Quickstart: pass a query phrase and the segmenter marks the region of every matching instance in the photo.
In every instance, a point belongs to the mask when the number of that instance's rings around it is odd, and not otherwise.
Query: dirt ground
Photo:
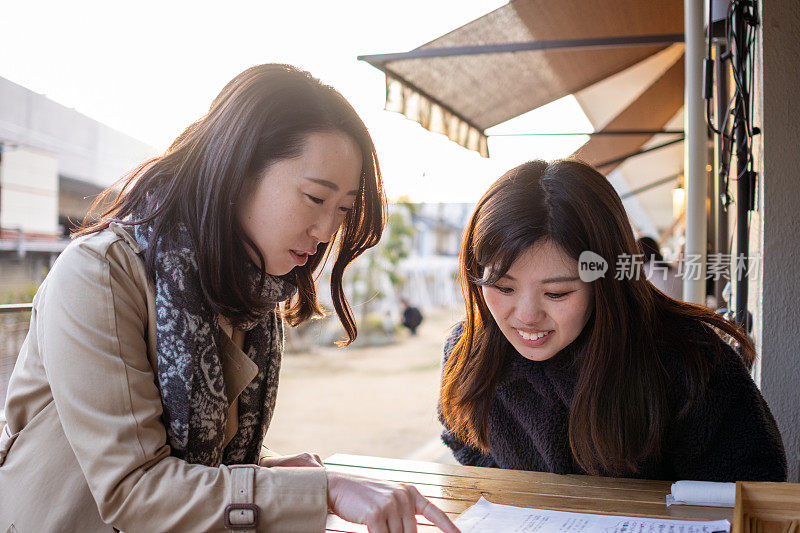
[[[270,448],[282,455],[306,451],[317,453],[324,458],[336,453],[346,453],[453,463],[452,456],[439,439],[441,427],[434,414],[437,404],[442,348],[447,332],[464,310],[429,310],[415,337],[404,330],[396,334],[397,342],[388,346],[359,348],[320,348],[311,353],[286,354],[283,359],[275,413],[265,441]]]

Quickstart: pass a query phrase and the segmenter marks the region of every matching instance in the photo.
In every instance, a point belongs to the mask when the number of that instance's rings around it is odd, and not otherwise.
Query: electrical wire
[[[724,180],[724,191],[721,195],[722,209],[727,212],[731,204],[737,203],[746,208],[743,220],[739,220],[738,209],[734,211],[734,227],[742,224],[749,235],[752,222],[757,190],[755,186],[755,161],[753,157],[753,137],[761,132],[753,123],[757,29],[759,25],[757,0],[729,0],[724,21],[724,51],[718,46],[719,56],[714,59],[719,62],[718,74],[731,77],[734,82],[733,93],[724,108],[718,103],[716,121],[712,120],[711,105],[713,99],[712,90],[714,77],[712,53],[713,0],[708,0],[707,57],[704,63],[704,97],[706,101],[705,116],[708,128],[720,137],[721,147],[719,158],[719,176]],[[733,200],[730,193],[731,181],[737,182],[746,178],[747,194]],[[735,149],[737,157],[737,171],[731,176],[731,161]],[[738,233],[734,232],[730,236],[728,250],[732,250],[734,236]],[[745,259],[746,271],[741,274],[749,277],[749,261]],[[739,275],[737,258],[733,270]],[[736,307],[731,300],[730,310]]]
[[[728,5],[725,21],[725,34],[726,52],[715,60],[723,62],[723,69],[726,62],[730,62],[730,70],[735,86],[734,93],[726,105],[724,113],[716,118],[719,125],[715,125],[711,118],[711,99],[706,99],[706,118],[709,128],[716,134],[722,137],[723,152],[720,159],[720,174],[724,176],[726,203],[730,197],[730,180],[737,181],[754,171],[755,162],[752,156],[752,137],[759,132],[753,125],[752,116],[754,97],[756,29],[758,25],[756,0],[731,0]],[[734,14],[744,20],[745,30],[743,46],[739,47],[739,36],[733,23]],[[730,172],[732,157],[735,148],[738,158],[743,161],[742,170],[732,177]],[[709,1],[708,35],[708,59],[711,60],[711,26],[714,12]],[[740,126],[744,128],[745,134],[738,147],[734,134]],[[755,194],[751,183],[751,198]],[[733,115],[732,123],[729,119]]]
[[[713,1],[709,0],[708,3],[709,7],[708,14],[707,33],[706,37],[707,45],[707,55],[705,64],[707,69],[709,64],[713,68],[712,51],[712,36],[713,14]],[[706,105],[705,109],[706,115],[706,121],[711,130],[717,135],[721,134],[721,131],[715,127],[711,118],[711,106],[712,98],[709,97],[709,93],[712,89],[704,85]],[[704,72],[704,80],[707,84],[709,74],[708,72]],[[713,81],[713,70],[712,71],[711,76]],[[717,58],[718,62],[721,58]]]

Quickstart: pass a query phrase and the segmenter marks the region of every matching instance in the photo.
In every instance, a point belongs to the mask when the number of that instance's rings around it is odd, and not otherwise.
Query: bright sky
[[[211,101],[228,80],[252,64],[282,62],[300,66],[341,91],[363,117],[375,140],[390,200],[405,195],[416,201],[475,202],[492,181],[511,167],[528,159],[564,157],[586,142],[587,137],[511,137],[490,139],[491,158],[487,160],[396,114],[383,110],[385,83],[382,72],[356,59],[356,55],[408,51],[505,4],[507,0],[404,0],[400,2],[373,0],[252,1],[230,0],[226,2],[150,0],[124,2],[84,0],[66,1],[25,0],[0,2],[0,75],[163,150],[184,127],[205,113]],[[495,133],[516,132],[591,131],[591,125],[571,96],[492,129]]]

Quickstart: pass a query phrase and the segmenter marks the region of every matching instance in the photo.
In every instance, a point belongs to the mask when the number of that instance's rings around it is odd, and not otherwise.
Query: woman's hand
[[[333,512],[347,521],[366,524],[370,533],[417,533],[416,515],[421,514],[445,533],[460,533],[447,515],[422,496],[414,486],[374,480],[357,476],[327,471],[328,487],[328,504]]]
[[[299,453],[301,454],[280,456],[264,457],[257,463],[262,467],[322,467],[324,466],[319,455],[308,453]]]

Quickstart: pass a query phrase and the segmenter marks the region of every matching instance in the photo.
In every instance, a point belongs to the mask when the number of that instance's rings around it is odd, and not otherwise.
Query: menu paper
[[[729,533],[731,525],[728,520],[708,521],[696,521],[590,514],[525,508],[491,503],[483,497],[459,517],[455,523],[462,533],[534,533],[685,533]]]

